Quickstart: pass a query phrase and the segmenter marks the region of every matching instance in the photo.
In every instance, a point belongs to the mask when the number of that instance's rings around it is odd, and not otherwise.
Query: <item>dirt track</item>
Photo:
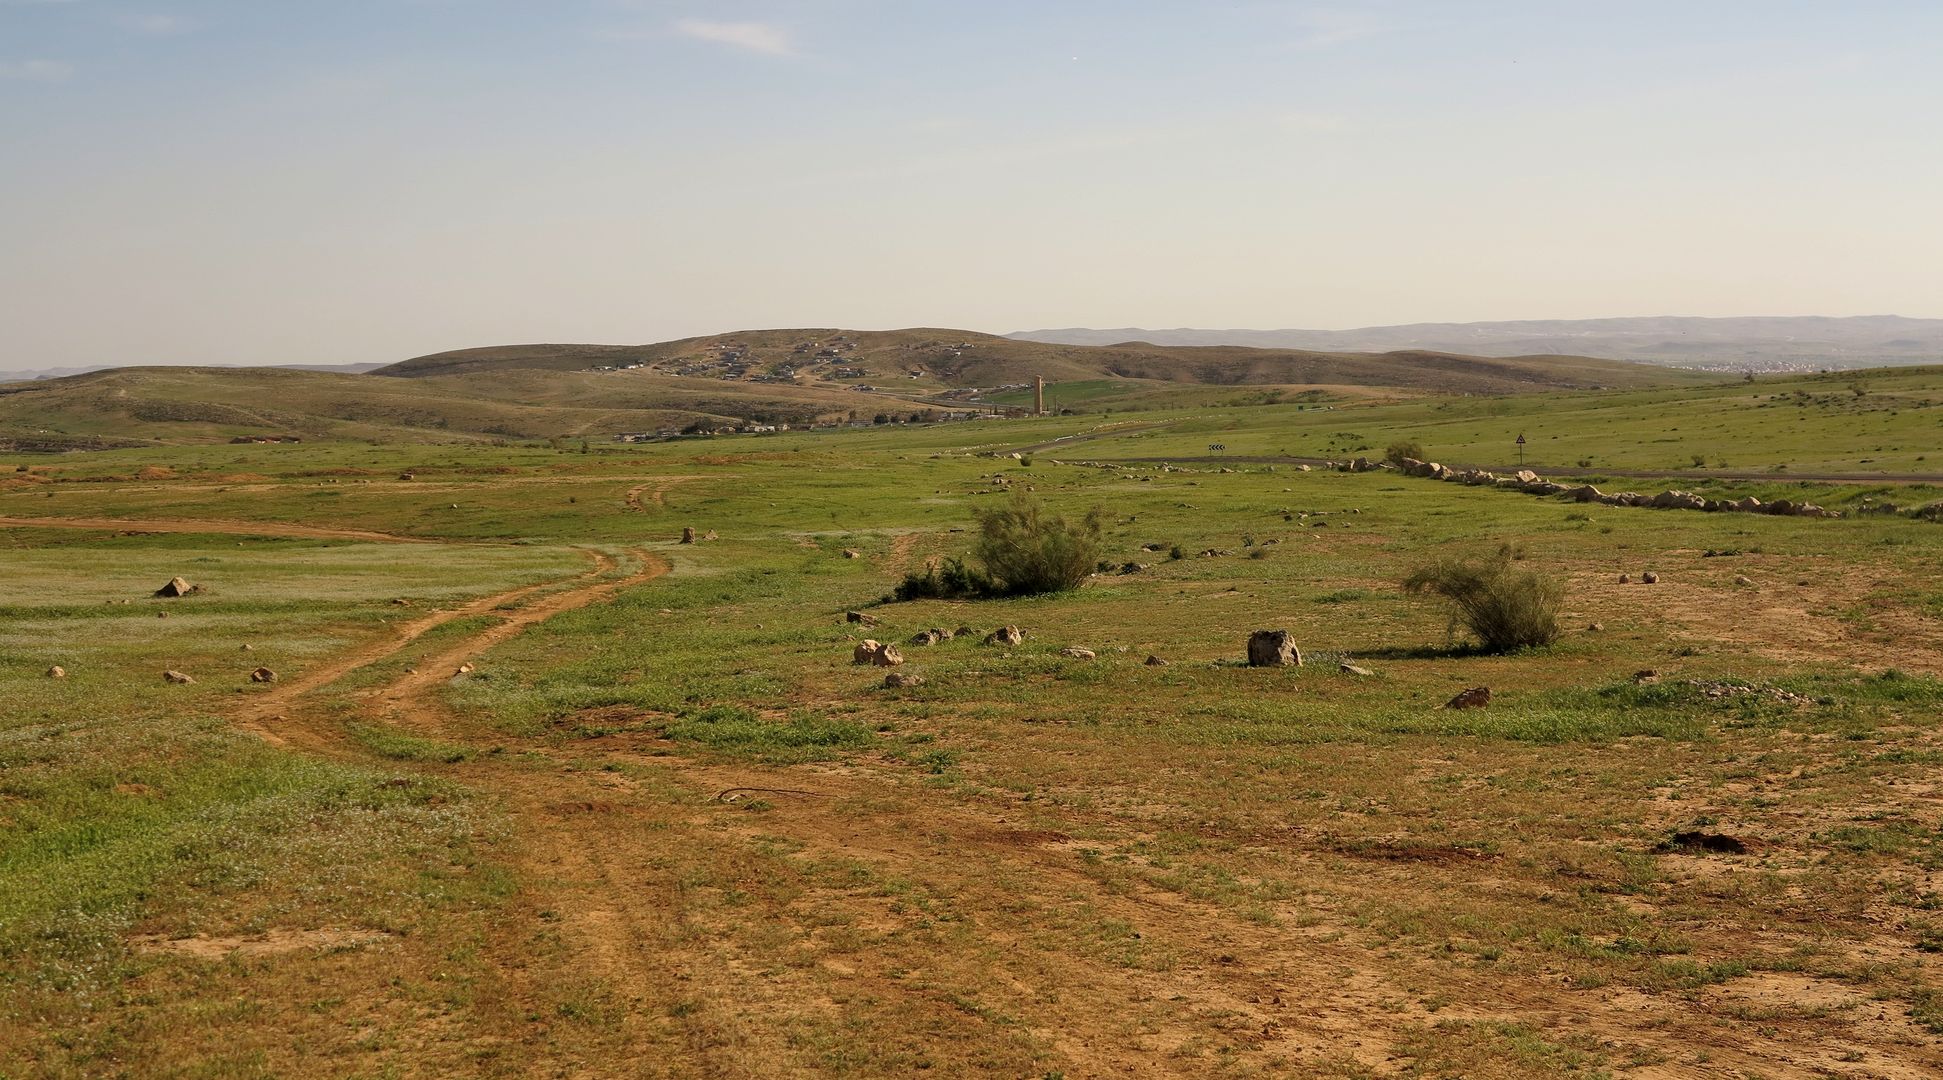
[[[0,517],[0,528],[38,528],[117,531],[139,533],[196,533],[348,540],[391,543],[437,543],[442,541],[364,530],[304,525],[291,523],[152,518],[129,519],[82,517],[58,518],[28,517]]]

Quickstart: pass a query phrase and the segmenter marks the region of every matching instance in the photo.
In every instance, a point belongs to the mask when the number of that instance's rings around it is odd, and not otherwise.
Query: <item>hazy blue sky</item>
[[[1338,327],[1415,321],[1665,314],[1943,314],[1943,3],[1758,0],[1310,3],[1263,0],[803,0],[748,3],[542,0],[0,0],[0,369],[89,363],[386,361],[445,348],[515,341],[639,341],[758,326],[950,326],[996,331],[1067,325]]]

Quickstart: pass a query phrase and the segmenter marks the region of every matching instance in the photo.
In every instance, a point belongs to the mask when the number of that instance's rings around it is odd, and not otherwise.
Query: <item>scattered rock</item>
[[[881,647],[881,643],[873,639],[865,639],[857,644],[853,649],[853,664],[858,665],[871,664],[876,653]]]
[[[1090,649],[1075,646],[1062,649],[1060,655],[1067,658],[1082,660],[1092,660],[1096,658],[1096,653]]]
[[[714,530],[710,530],[701,537],[705,541],[716,541],[720,539],[718,535]]]
[[[398,479],[401,481],[411,481],[415,480],[415,475],[411,472],[404,472],[399,475]]]
[[[254,652],[254,647],[250,644],[246,643],[240,646],[239,651],[244,652]]]
[[[474,671],[474,666],[469,663],[463,663],[455,670],[455,676],[469,674]]]
[[[1449,709],[1467,709],[1487,707],[1491,701],[1492,695],[1488,687],[1475,687],[1463,691],[1451,699],[1445,707]]]
[[[928,629],[913,636],[909,643],[915,646],[924,647],[935,645],[948,639],[948,633],[934,629]]]
[[[67,673],[63,667],[56,665],[49,668],[45,673],[45,677],[55,679],[61,679],[65,678]]]
[[[1720,681],[1688,680],[1686,684],[1698,690],[1709,699],[1718,699],[1742,697],[1765,697],[1780,703],[1798,706],[1811,705],[1815,703],[1812,698],[1779,688],[1758,686]]]
[[[1620,584],[1627,584],[1631,582],[1630,574],[1622,573],[1618,580]]]
[[[1247,644],[1248,664],[1252,667],[1301,666],[1302,660],[1290,634],[1284,630],[1263,630],[1252,633]]]
[[[1631,678],[1635,684],[1646,684],[1657,683],[1660,678],[1658,671],[1650,669],[1642,669],[1634,673]]]
[[[390,601],[391,606],[410,607],[412,602],[409,599],[403,598],[395,598]]]
[[[1586,627],[1587,631],[1596,633],[1604,631],[1605,628],[1602,622],[1593,622]]]
[[[1345,673],[1361,677],[1373,677],[1375,673],[1371,670],[1346,661],[1340,664],[1340,670]]]
[[[197,681],[188,674],[174,670],[167,670],[162,674],[165,681],[172,684],[183,685],[193,684]]]
[[[1658,575],[1654,572],[1649,571],[1642,574],[1640,580],[1644,584],[1654,584],[1658,583],[1659,579]]]
[[[201,586],[191,584],[184,578],[178,576],[173,578],[153,594],[156,598],[178,598],[202,591]]]
[[[954,633],[954,637],[968,638],[976,636],[977,632],[973,627],[961,625]]]
[[[250,681],[254,683],[273,683],[278,681],[278,674],[266,667],[259,667],[250,673]]]
[[[691,527],[684,527],[679,542],[680,544],[689,545],[696,543],[696,535],[695,530]]]
[[[994,630],[983,640],[986,645],[1017,646],[1023,643],[1024,636],[1022,630],[1016,626],[1008,625]]]
[[[879,621],[874,617],[859,611],[846,611],[846,622],[869,626],[874,626]]]
[[[854,549],[844,549],[842,553],[843,558],[851,560],[859,559],[863,558],[863,554],[859,551]]]
[[[1159,667],[1168,666],[1169,661],[1157,655],[1151,655],[1145,659],[1145,666],[1152,667]]]
[[[1744,575],[1736,575],[1733,580],[1733,584],[1740,587],[1748,587],[1754,584],[1751,578]]]
[[[926,681],[923,676],[915,674],[907,674],[894,672],[886,675],[882,686],[892,689],[909,688],[924,685]]]

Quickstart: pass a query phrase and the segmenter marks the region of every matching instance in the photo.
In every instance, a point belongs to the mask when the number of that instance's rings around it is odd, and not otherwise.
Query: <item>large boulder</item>
[[[1653,497],[1650,504],[1653,508],[1664,509],[1679,509],[1700,510],[1705,509],[1706,501],[1702,496],[1689,492],[1674,490],[1667,490]]]
[[[860,665],[872,664],[877,653],[882,647],[881,643],[873,639],[865,639],[857,644],[853,650],[853,664]]]
[[[988,645],[1009,646],[1017,646],[1023,643],[1024,636],[1022,631],[1018,626],[1008,625],[999,628],[988,634],[984,640],[984,644]]]
[[[1572,501],[1582,503],[1588,503],[1602,501],[1604,497],[1603,493],[1595,486],[1588,484],[1573,488],[1565,492],[1563,496]]]
[[[196,680],[188,674],[174,670],[167,670],[162,674],[165,681],[172,684],[183,685],[195,684]]]
[[[277,673],[266,667],[259,667],[251,672],[250,681],[256,683],[274,683],[278,681]]]
[[[1290,634],[1284,630],[1259,630],[1250,635],[1247,647],[1249,667],[1259,667],[1301,666],[1302,660]]]
[[[886,675],[883,685],[887,688],[892,689],[910,688],[924,685],[926,679],[920,675],[894,672]]]
[[[178,575],[154,592],[154,596],[160,598],[178,598],[202,591],[200,586],[192,584]]]
[[[687,545],[696,544],[696,533],[693,527],[684,527],[680,538],[679,543]]]

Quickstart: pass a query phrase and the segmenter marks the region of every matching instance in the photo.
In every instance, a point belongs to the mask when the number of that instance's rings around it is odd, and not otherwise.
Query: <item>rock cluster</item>
[[[1530,470],[1520,470],[1515,475],[1501,476],[1481,469],[1456,470],[1437,463],[1405,458],[1399,467],[1405,475],[1475,486],[1489,486],[1543,496],[1562,496],[1571,501],[1612,506],[1694,510],[1709,512],[1740,512],[1818,518],[1837,518],[1843,515],[1814,504],[1783,500],[1767,503],[1751,496],[1736,500],[1711,499],[1691,492],[1670,489],[1652,496],[1629,492],[1606,493],[1589,484],[1569,487],[1545,480]],[[1943,517],[1943,504],[1938,504],[1939,517]]]
[[[853,651],[853,663],[859,665],[871,665],[881,667],[892,667],[901,665],[904,661],[901,652],[895,644],[881,643],[873,639],[866,639],[856,645]]]

